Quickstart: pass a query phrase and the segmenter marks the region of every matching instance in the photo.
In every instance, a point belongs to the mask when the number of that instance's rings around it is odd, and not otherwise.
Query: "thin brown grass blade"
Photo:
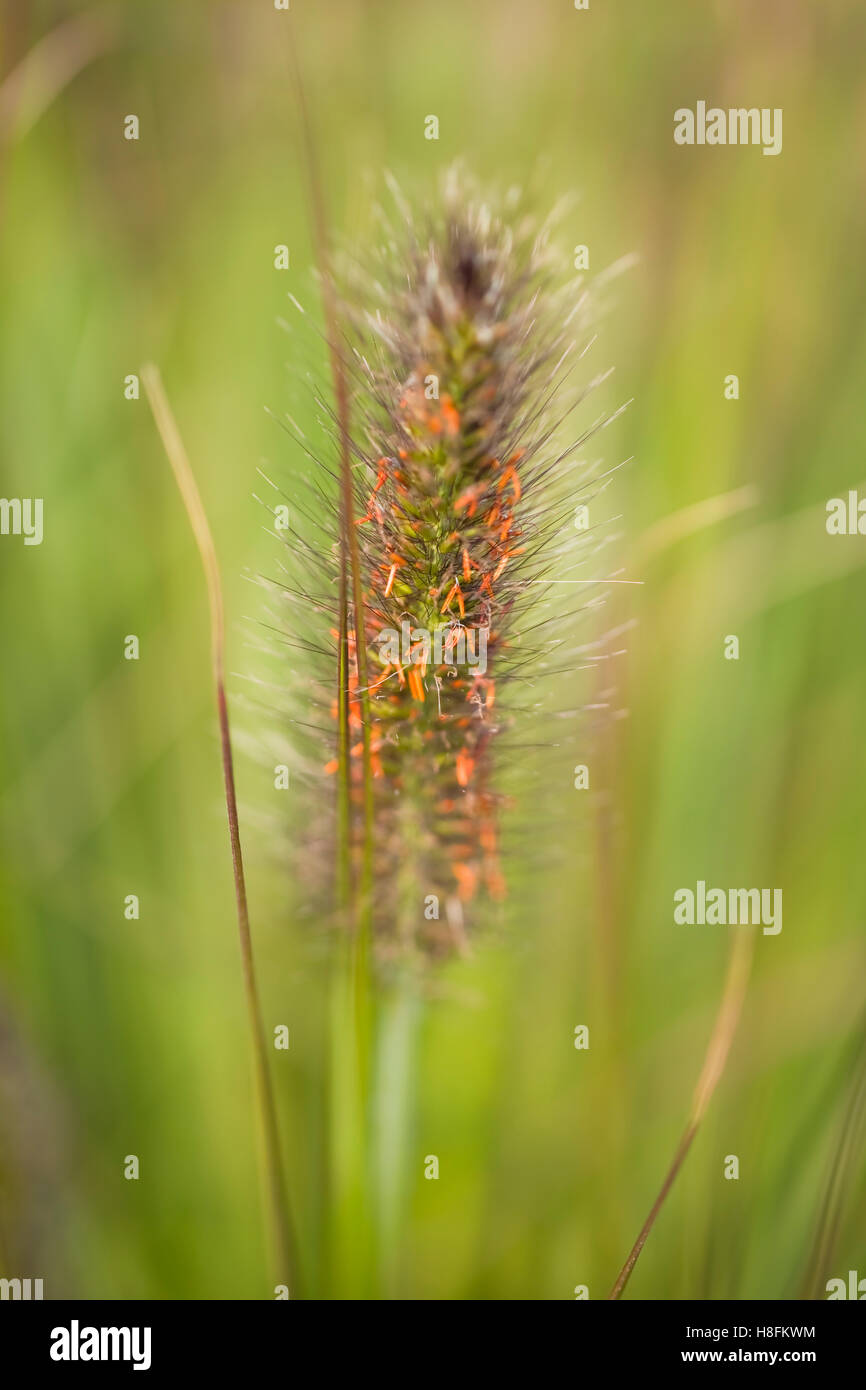
[[[228,711],[225,690],[225,654],[224,609],[219,567],[211,532],[192,469],[157,368],[149,363],[141,369],[141,377],[153,416],[185,507],[202,561],[209,603],[212,668],[218,714],[226,806],[232,858],[243,981],[253,1048],[254,1066],[278,1279],[293,1293],[297,1292],[298,1270],[289,1204],[283,1173],[278,1124],[256,977],[239,826]]]
[[[740,1017],[749,979],[754,947],[754,932],[736,937],[732,951],[721,1001],[693,1099],[688,1122],[675,1152],[673,1160],[647,1218],[608,1296],[608,1300],[617,1300],[621,1297],[666,1198],[678,1175],[725,1068]]]

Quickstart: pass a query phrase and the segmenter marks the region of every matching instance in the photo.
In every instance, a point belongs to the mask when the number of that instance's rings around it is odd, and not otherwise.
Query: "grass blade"
[[[225,690],[225,638],[223,596],[216,551],[198,488],[157,368],[150,363],[141,369],[141,379],[197,544],[205,576],[209,604],[212,668],[218,715],[226,807],[231,848],[243,980],[252,1044],[278,1280],[294,1292],[293,1282],[298,1277],[291,1218],[282,1165],[277,1117],[255,971],[239,825],[228,712]]]
[[[663,1183],[637,1239],[608,1296],[608,1300],[618,1300],[623,1292],[667,1196],[682,1166],[718,1083],[723,1073],[739,1020],[748,983],[754,946],[754,933],[737,937],[732,951],[721,1002],[694,1095],[689,1119]]]

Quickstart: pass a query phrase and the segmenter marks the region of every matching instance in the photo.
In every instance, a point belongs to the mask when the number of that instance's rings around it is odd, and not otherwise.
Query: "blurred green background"
[[[593,273],[631,252],[639,262],[614,288],[593,359],[617,370],[582,416],[634,402],[588,450],[621,469],[592,516],[609,540],[601,563],[645,584],[615,589],[597,627],[630,626],[603,681],[561,678],[550,703],[606,702],[624,717],[587,715],[580,753],[520,754],[508,778],[524,791],[509,841],[510,896],[501,926],[437,976],[421,1021],[394,1292],[403,1298],[570,1299],[577,1284],[604,1298],[655,1197],[682,1130],[721,992],[730,932],[673,925],[672,892],[697,881],[783,888],[784,931],[757,941],[754,974],[725,1077],[629,1286],[628,1297],[796,1298],[807,1280],[866,1270],[866,1173],[839,1153],[862,1075],[866,778],[863,639],[866,539],[825,534],[825,501],[866,485],[866,90],[862,83],[866,12],[856,0],[598,3],[579,13],[568,0],[293,1],[290,17],[265,0],[89,5],[11,1],[4,5],[0,110],[0,492],[44,499],[44,544],[0,537],[0,905],[0,1274],[44,1278],[46,1297],[271,1298],[259,1193],[249,1062],[209,668],[205,598],[197,558],[145,401],[124,399],[124,379],[150,358],[159,363],[199,479],[222,561],[238,729],[256,735],[238,703],[258,665],[254,624],[264,600],[246,576],[275,570],[276,553],[255,500],[259,466],[288,490],[303,458],[263,407],[316,431],[305,373],[327,386],[284,25],[296,25],[333,223],[350,247],[368,240],[386,167],[421,201],[435,196],[438,174],[457,157],[494,189],[530,182],[540,212],[571,193],[564,245],[586,243]],[[266,1026],[289,1025],[292,1048],[273,1057],[303,1257],[315,1292],[328,1294],[324,1119],[327,1034],[322,942],[298,876],[267,824],[275,795],[268,769],[241,755],[238,777]],[[673,111],[697,103],[784,108],[784,151],[675,146]],[[286,336],[289,291],[313,316]],[[290,837],[302,831],[290,789],[282,819]],[[590,792],[572,789],[577,761],[591,767]],[[835,1173],[839,1203],[822,1217],[824,1191]],[[122,659],[126,634],[140,637],[140,660]],[[140,1157],[140,1181],[123,1179],[125,1155]],[[726,635],[739,635],[740,661],[723,659]],[[127,114],[140,117],[140,140],[122,138]],[[273,269],[278,243],[290,246],[290,270]],[[727,1154],[740,1157],[739,1181],[722,1177]],[[440,1180],[424,1180],[426,1154],[440,1158]],[[429,113],[440,117],[439,142],[423,139]],[[579,1023],[590,1026],[589,1051],[572,1046]],[[140,919],[124,918],[126,895],[140,896]],[[727,374],[739,375],[739,400],[724,399]]]

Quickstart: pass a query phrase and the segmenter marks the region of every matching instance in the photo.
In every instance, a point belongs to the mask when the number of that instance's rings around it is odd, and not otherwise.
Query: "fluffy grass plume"
[[[329,722],[310,716],[310,681],[296,691],[295,726],[306,739],[313,724],[324,737],[304,750],[314,803],[323,774],[348,785],[350,847],[355,881],[360,882],[365,851],[371,857],[373,890],[366,905],[378,958],[439,957],[465,948],[474,905],[506,896],[508,874],[499,848],[504,799],[499,776],[501,735],[515,722],[515,692],[533,688],[527,720],[541,707],[544,675],[593,660],[573,641],[572,618],[598,601],[576,578],[575,553],[585,561],[595,544],[574,531],[574,510],[601,481],[578,453],[590,435],[608,421],[600,416],[563,448],[562,424],[596,381],[580,370],[589,337],[590,295],[565,254],[551,245],[552,220],[540,226],[513,193],[495,210],[452,171],[431,211],[416,219],[397,189],[378,252],[361,261],[345,258],[339,274],[339,341],[329,345],[347,384],[351,507],[335,497],[336,473],[326,458],[318,463],[307,481],[322,545],[287,543],[287,582],[277,586],[293,614],[286,638],[317,654],[331,647],[314,694]],[[362,601],[354,603],[347,569],[351,542],[357,558]],[[342,436],[341,416],[322,402],[335,442]],[[340,616],[347,595],[345,653]],[[339,733],[344,694],[348,731]],[[322,499],[331,499],[325,522],[320,521]],[[372,793],[365,797],[365,757]]]

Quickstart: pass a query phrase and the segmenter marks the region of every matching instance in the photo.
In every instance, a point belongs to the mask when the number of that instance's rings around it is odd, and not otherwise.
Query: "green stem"
[[[330,1078],[331,1296],[337,1298],[371,1298],[374,1286],[373,1224],[370,1196],[368,1121],[369,1102],[366,1074],[359,1064],[353,943],[346,938],[333,970],[330,1006]]]
[[[381,1298],[400,1298],[402,1245],[401,1240],[411,1190],[412,1168],[412,1140],[417,1071],[417,1045],[422,1003],[412,982],[403,978],[394,985],[380,1006],[374,1098],[375,1197],[377,1218],[378,1278]]]

